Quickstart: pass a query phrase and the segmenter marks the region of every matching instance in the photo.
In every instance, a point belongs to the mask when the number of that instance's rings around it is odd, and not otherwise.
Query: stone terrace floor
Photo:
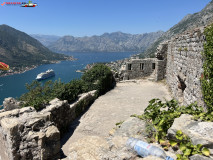
[[[148,105],[148,101],[154,98],[159,98],[163,100],[164,98],[168,100],[171,99],[170,93],[166,87],[163,82],[152,82],[145,79],[140,80],[136,80],[124,81],[117,83],[115,88],[104,95],[99,97],[90,107],[87,112],[86,112],[70,126],[70,132],[66,134],[62,140],[62,144],[63,144],[62,148],[64,155],[68,155],[69,152],[68,149],[71,144],[81,138],[85,136],[90,136],[94,135],[95,136],[106,137],[111,129],[115,127],[115,124],[128,118],[133,114],[142,114],[144,110]]]

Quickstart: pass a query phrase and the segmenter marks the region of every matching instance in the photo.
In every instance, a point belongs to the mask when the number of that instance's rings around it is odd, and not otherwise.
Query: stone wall
[[[94,101],[95,97],[95,90],[85,94],[80,95],[79,100],[74,103],[70,105],[67,101],[61,101],[57,99],[52,100],[49,105],[43,111],[37,112],[33,107],[27,107],[19,109],[15,109],[10,111],[0,112],[0,139],[1,143],[0,150],[0,159],[7,160],[27,160],[31,159],[38,160],[45,160],[49,159],[53,160],[59,158],[60,149],[60,136],[64,133],[66,129],[75,118],[80,114]]]
[[[201,86],[200,78],[203,71],[203,62],[201,54],[203,50],[203,44],[205,40],[203,33],[204,28],[199,28],[201,29],[196,29],[190,32],[187,32],[172,39],[168,43],[167,63],[166,72],[166,79],[169,86],[174,97],[185,105],[189,104],[197,100],[199,105],[203,105]]]
[[[149,58],[147,59],[131,59],[128,63],[127,61],[126,67],[124,73],[123,71],[124,76],[123,80],[127,80],[131,79],[147,77],[150,76],[155,81],[161,80],[165,78],[166,65],[166,61],[164,60],[160,60],[156,58]]]
[[[126,65],[126,67],[124,75],[124,80],[133,79],[140,77],[146,77],[152,75],[150,74],[154,74],[155,70],[155,69],[152,68],[152,65],[157,65],[154,63],[156,63],[154,58],[151,58],[147,59],[131,59]]]
[[[139,78],[148,77],[148,76],[155,81],[161,80],[165,78],[173,96],[175,98],[184,105],[192,104],[190,103],[197,101],[199,105],[205,106],[202,97],[201,85],[200,78],[203,71],[203,60],[201,54],[203,50],[203,44],[205,41],[205,37],[203,34],[205,28],[198,28],[188,32],[186,32],[174,38],[169,41],[165,41],[158,46],[156,53],[156,58],[142,59],[132,59],[126,63],[126,67],[123,73],[124,80]],[[153,64],[155,64],[155,69],[153,69]],[[143,67],[141,66],[143,63]]]
[[[155,81],[161,80],[165,78],[166,67],[166,63],[167,59],[166,60],[167,55],[168,43],[166,42],[162,42],[158,47],[156,53],[156,58],[149,58],[145,59],[133,58],[126,62],[124,71],[123,72],[123,80],[126,80],[138,78],[148,77],[148,76]]]
[[[156,60],[156,68],[154,76],[155,79],[153,80],[157,81],[161,80],[165,78],[166,70],[166,60]]]

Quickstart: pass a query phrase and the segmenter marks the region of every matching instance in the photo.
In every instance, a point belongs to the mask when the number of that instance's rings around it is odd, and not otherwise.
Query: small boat
[[[76,72],[83,72],[80,70],[76,70]]]
[[[50,70],[45,71],[47,72],[43,72],[37,75],[36,80],[42,80],[47,79],[51,77],[55,76],[55,74],[54,70],[50,69]]]

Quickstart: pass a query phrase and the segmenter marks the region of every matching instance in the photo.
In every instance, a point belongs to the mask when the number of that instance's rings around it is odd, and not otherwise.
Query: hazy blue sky
[[[24,32],[31,34],[64,35],[82,36],[99,35],[108,32],[122,31],[122,32],[138,34],[139,33],[152,32],[160,30],[166,31],[181,20],[186,14],[198,12],[203,9],[211,0],[37,0],[31,1],[38,4],[38,6],[34,8],[27,8],[16,6],[5,6],[0,5],[1,24],[6,24]],[[27,2],[29,1],[7,0],[1,0],[1,3],[6,2]]]

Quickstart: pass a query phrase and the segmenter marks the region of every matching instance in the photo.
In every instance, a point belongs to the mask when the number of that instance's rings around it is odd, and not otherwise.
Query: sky
[[[33,34],[56,35],[60,36],[69,35],[80,37],[85,36],[100,35],[107,32],[111,33],[112,32],[120,31],[125,33],[138,34],[154,32],[161,30],[166,31],[181,20],[186,15],[201,11],[211,0],[32,0],[33,3],[37,3],[38,7],[26,7],[28,8],[12,5],[0,5],[1,24],[6,24],[28,34]],[[5,2],[29,2],[24,0],[0,0],[1,4]]]

